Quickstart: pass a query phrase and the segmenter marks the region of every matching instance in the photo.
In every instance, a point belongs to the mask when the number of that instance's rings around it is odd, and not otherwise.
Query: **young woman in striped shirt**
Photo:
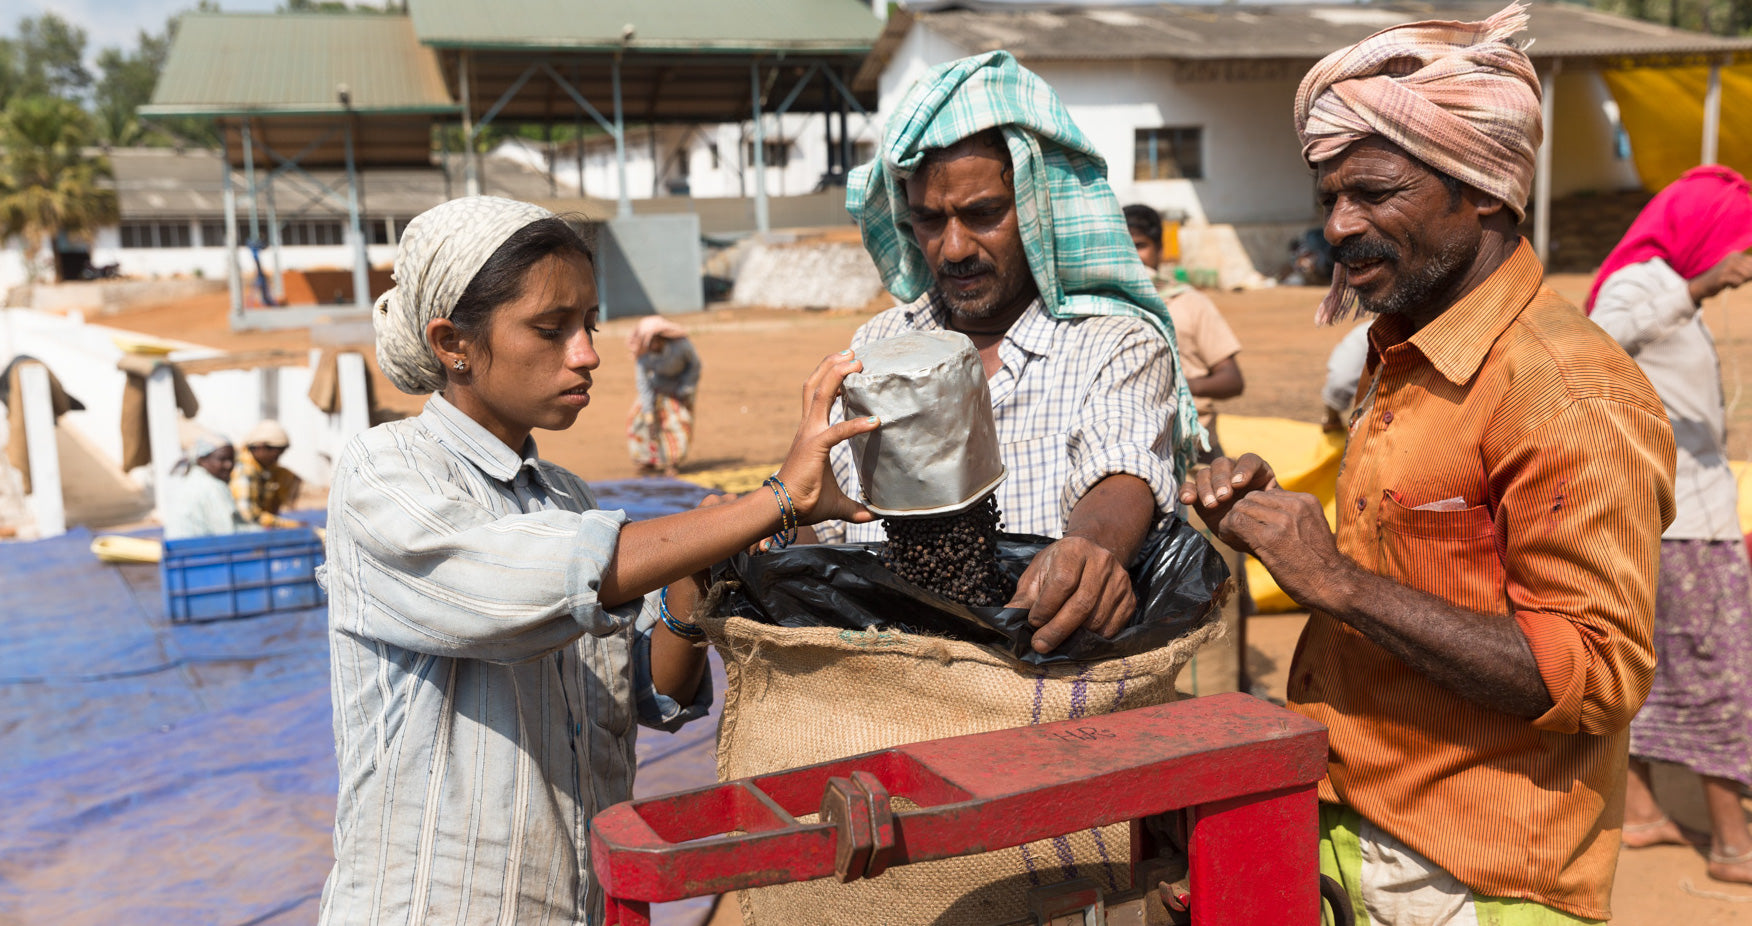
[[[410,222],[397,252],[394,287],[375,310],[379,364],[399,389],[432,395],[420,416],[374,428],[347,446],[332,481],[325,581],[330,594],[331,673],[340,788],[335,831],[336,861],[321,902],[323,923],[571,923],[600,921],[604,900],[589,871],[587,827],[593,813],[632,796],[634,720],[668,730],[702,714],[711,701],[696,629],[686,622],[693,600],[690,575],[770,534],[829,517],[868,521],[870,514],[839,492],[826,463],[830,446],[877,426],[870,418],[829,427],[827,414],[844,376],[860,367],[850,352],[824,359],[806,385],[804,423],[770,490],[664,518],[629,524],[622,512],[601,511],[583,480],[537,456],[532,430],[569,428],[590,400],[599,302],[591,249],[568,224],[537,206],[475,196],[441,205]],[[666,604],[656,591],[679,582]]]

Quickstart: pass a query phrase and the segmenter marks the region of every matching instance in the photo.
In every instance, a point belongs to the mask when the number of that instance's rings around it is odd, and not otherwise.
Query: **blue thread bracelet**
[[[771,549],[780,550],[785,549],[796,541],[798,536],[798,523],[795,506],[787,487],[775,474],[763,481],[763,485],[769,488],[773,492],[780,507],[781,519],[781,530],[771,537]]]
[[[659,617],[668,629],[679,636],[690,639],[696,639],[704,635],[704,630],[696,624],[684,622],[674,617],[669,610],[667,604],[667,596],[668,586],[661,590],[659,597]]]

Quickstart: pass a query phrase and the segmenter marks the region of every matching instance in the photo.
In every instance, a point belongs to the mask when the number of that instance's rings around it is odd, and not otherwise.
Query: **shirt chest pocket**
[[[615,736],[625,735],[633,726],[635,707],[630,665],[631,647],[627,631],[601,637],[584,637],[569,650],[568,658],[582,658],[581,680],[587,715],[595,726]]]
[[[1390,493],[1383,493],[1376,524],[1379,573],[1408,586],[1441,598],[1456,606],[1481,613],[1500,614],[1508,611],[1504,572],[1498,548],[1496,528],[1487,506],[1441,509],[1407,507]]]

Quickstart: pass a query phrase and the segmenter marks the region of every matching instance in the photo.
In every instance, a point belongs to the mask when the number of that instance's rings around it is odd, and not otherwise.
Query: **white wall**
[[[753,131],[750,122],[693,126],[663,126],[659,131],[657,156],[666,171],[657,196],[671,196],[669,184],[683,176],[675,150],[684,146],[689,193],[693,198],[751,197],[756,193],[753,164],[745,163]],[[770,196],[796,195],[814,191],[828,163],[823,114],[788,113],[781,117],[766,115],[763,128],[769,142],[782,137],[792,142],[790,161],[784,168],[769,164],[765,169],[767,191]],[[596,140],[587,147],[583,177],[585,195],[612,201],[619,196],[619,176],[612,141]],[[652,199],[654,166],[648,136],[629,132],[626,148],[626,174],[629,199]],[[513,141],[502,145],[491,155],[515,160],[542,172],[548,169],[542,146]],[[558,155],[553,173],[561,195],[575,195],[580,187],[576,152]],[[854,141],[876,141],[881,123],[851,112],[846,125]],[[804,94],[819,93],[818,86],[805,89]]]
[[[1314,221],[1319,216],[1311,172],[1303,162],[1290,115],[1298,79],[1177,82],[1171,63],[1133,60],[1029,62],[1029,66],[1054,87],[1077,123],[1108,162],[1110,181],[1121,203],[1139,202],[1186,214],[1191,223],[1251,224]],[[1568,72],[1558,77],[1552,195],[1634,188],[1640,183],[1633,162],[1615,158],[1611,124],[1602,106],[1612,98],[1597,72]],[[1204,180],[1133,181],[1135,130],[1140,128],[1198,126],[1204,129]],[[880,82],[884,113],[931,67],[971,53],[923,24],[914,26],[896,51]]]
[[[1080,128],[1108,162],[1110,182],[1122,204],[1138,202],[1185,214],[1192,224],[1304,221],[1317,215],[1310,172],[1301,161],[1289,114],[1296,80],[1177,83],[1171,63],[1117,59],[1111,61],[1040,61],[1028,65],[1054,88]],[[1133,181],[1135,132],[1139,128],[1196,126],[1203,128],[1205,179]],[[880,80],[883,112],[897,103],[908,87],[931,67],[970,53],[924,25],[912,28]]]
[[[1571,71],[1559,74],[1554,95],[1556,109],[1552,154],[1553,158],[1552,197],[1557,198],[1580,192],[1608,192],[1638,188],[1642,184],[1634,163],[1630,158],[1616,158],[1614,128],[1605,105],[1613,101],[1610,92],[1598,71]]]
[[[115,230],[109,229],[99,235],[98,245],[92,252],[93,263],[100,265],[118,263],[123,276],[148,278],[198,275],[207,279],[222,280],[226,278],[226,249],[221,247],[161,248],[121,248],[112,244],[116,239]],[[285,246],[280,249],[285,270],[297,270],[351,268],[355,253],[350,245],[320,245],[316,246]],[[256,265],[248,249],[241,247],[236,250],[236,259],[248,291],[246,298],[255,298]],[[378,268],[393,264],[396,250],[395,245],[370,245],[366,248],[370,263]],[[275,271],[274,250],[264,247],[261,253],[262,268],[272,277]],[[110,245],[105,246],[106,234]]]
[[[1110,180],[1121,203],[1139,202],[1187,214],[1190,224],[1217,223],[1240,224],[1307,220],[1317,215],[1311,172],[1302,161],[1289,113],[1296,80],[1177,83],[1170,63],[1117,60],[1113,62],[1042,62],[1037,72],[1054,87],[1080,127],[1108,161]],[[1200,127],[1203,135],[1203,180],[1134,180],[1135,130],[1156,127]]]
[[[24,284],[29,278],[25,259],[23,241],[16,236],[4,239],[0,239],[0,301],[3,301],[6,290]]]
[[[25,353],[43,362],[61,381],[66,390],[87,405],[84,411],[70,412],[60,420],[62,426],[76,428],[116,467],[121,459],[121,402],[126,376],[115,366],[123,353],[113,339],[120,334],[137,339],[137,334],[85,323],[78,315],[60,315],[14,309],[0,311],[0,358]],[[307,398],[313,371],[308,367],[285,367],[277,371],[278,416],[292,440],[283,462],[312,485],[328,485],[334,459],[341,448],[339,417],[321,413]],[[201,408],[194,423],[238,441],[262,418],[262,378],[255,370],[234,370],[188,377]],[[191,359],[216,353],[194,344],[172,354],[172,359]],[[149,481],[149,466],[131,473],[142,485]]]
[[[116,227],[98,231],[91,254],[93,265],[117,264],[122,276],[143,279],[196,276],[214,280],[226,280],[226,250],[222,247],[158,248],[121,248]],[[354,260],[354,249],[349,245],[322,245],[318,246],[283,246],[281,250],[284,270],[350,269]],[[14,239],[0,246],[0,298],[11,287],[23,284],[27,278],[21,245]],[[238,247],[236,260],[248,290],[246,299],[254,299],[255,264],[247,248]],[[367,247],[368,260],[375,268],[392,266],[396,251],[395,245],[373,245]],[[264,248],[261,253],[262,266],[271,277],[275,271],[273,248]],[[51,282],[45,256],[38,282]]]

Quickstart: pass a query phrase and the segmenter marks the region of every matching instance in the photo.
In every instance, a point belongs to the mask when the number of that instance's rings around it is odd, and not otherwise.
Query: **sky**
[[[0,4],[6,11],[6,19],[0,22],[0,34],[13,35],[19,19],[51,11],[86,31],[88,37],[87,58],[94,58],[98,51],[107,47],[134,48],[140,31],[159,32],[171,16],[195,5],[195,0],[25,0],[22,4]],[[274,11],[277,0],[220,0],[220,7],[226,12]]]

